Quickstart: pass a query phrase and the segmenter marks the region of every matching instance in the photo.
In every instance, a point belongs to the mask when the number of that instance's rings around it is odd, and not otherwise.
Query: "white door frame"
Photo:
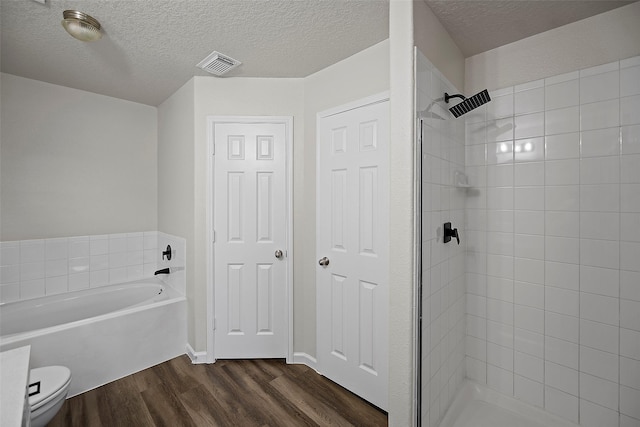
[[[293,363],[293,170],[292,166],[293,154],[293,116],[207,116],[207,151],[208,159],[207,163],[206,204],[206,227],[207,245],[206,249],[207,329],[207,352],[204,363],[215,363],[214,351],[215,309],[214,267],[215,262],[213,218],[214,206],[214,187],[213,183],[215,168],[214,146],[215,142],[215,124],[242,123],[249,124],[262,123],[285,124],[285,181],[286,217],[285,221],[287,255],[284,259],[286,263],[286,282],[285,286],[287,315],[285,316],[286,322],[287,343],[286,362]]]

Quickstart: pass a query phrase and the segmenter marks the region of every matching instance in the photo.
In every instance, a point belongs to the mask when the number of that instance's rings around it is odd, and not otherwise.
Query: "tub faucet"
[[[163,269],[162,269],[155,271],[154,275],[163,274],[170,274],[170,268],[165,268]]]

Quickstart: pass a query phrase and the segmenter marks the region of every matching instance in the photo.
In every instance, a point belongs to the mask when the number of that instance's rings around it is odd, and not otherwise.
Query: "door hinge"
[[[215,230],[213,230],[212,237],[212,242],[215,243],[216,239],[216,234]]]
[[[213,330],[217,329],[216,328],[216,319],[214,316],[213,321]]]

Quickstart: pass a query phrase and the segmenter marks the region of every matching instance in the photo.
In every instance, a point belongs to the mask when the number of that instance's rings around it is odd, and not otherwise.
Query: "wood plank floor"
[[[288,365],[282,360],[219,360],[213,365],[193,365],[187,356],[181,356],[67,400],[59,412],[50,423],[48,427],[172,426],[363,426],[387,426],[387,414],[304,365]]]

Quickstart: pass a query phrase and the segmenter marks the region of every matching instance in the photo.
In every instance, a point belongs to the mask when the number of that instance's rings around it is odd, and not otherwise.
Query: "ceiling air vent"
[[[220,53],[221,52],[214,51],[196,66],[214,75],[220,76],[241,65],[241,62]]]

